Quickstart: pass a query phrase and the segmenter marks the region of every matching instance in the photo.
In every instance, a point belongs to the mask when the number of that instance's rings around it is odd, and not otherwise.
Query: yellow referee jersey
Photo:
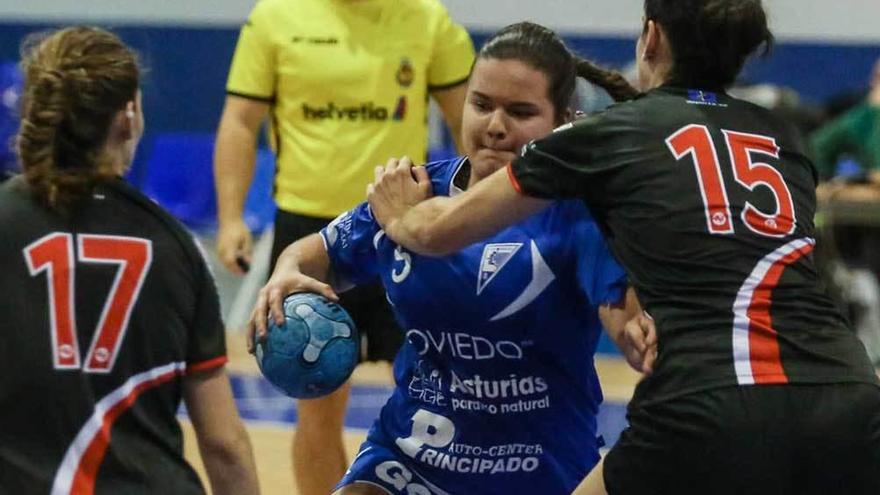
[[[427,115],[428,91],[465,82],[474,58],[473,44],[465,30],[453,22],[439,0],[259,0],[241,31],[229,75],[227,93],[271,102],[272,144],[277,155],[276,198],[279,207],[285,211],[317,217],[333,217],[365,199],[365,187],[372,179],[374,166],[385,163],[389,157],[407,155],[418,161],[425,158],[427,150]]]

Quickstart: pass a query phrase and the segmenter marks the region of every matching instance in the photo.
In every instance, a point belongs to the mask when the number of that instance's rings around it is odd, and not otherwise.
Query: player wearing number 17
[[[795,131],[767,111],[725,94],[750,54],[773,41],[760,0],[647,0],[636,54],[643,97],[610,108],[529,145],[509,167],[454,198],[434,198],[407,209],[403,203],[417,187],[405,165],[387,169],[372,187],[369,198],[373,214],[391,240],[421,254],[442,254],[470,243],[547,206],[551,198],[582,198],[608,235],[609,246],[627,271],[645,309],[655,318],[659,353],[652,375],[641,381],[629,407],[629,428],[576,493],[647,494],[880,494],[880,387],[865,351],[822,287],[812,260],[816,174]]]
[[[97,28],[75,27],[28,39],[23,50],[25,79],[21,126],[16,140],[23,173],[0,186],[0,257],[3,272],[0,281],[0,454],[0,493],[83,494],[205,493],[198,477],[182,456],[182,433],[175,416],[184,398],[214,494],[250,495],[258,492],[254,464],[247,436],[237,414],[223,365],[227,359],[217,294],[208,268],[189,234],[169,215],[123,181],[144,128],[136,56],[117,36]]]

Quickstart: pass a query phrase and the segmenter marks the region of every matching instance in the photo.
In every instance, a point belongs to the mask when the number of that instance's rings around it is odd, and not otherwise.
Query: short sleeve
[[[227,93],[257,99],[270,100],[274,98],[276,74],[275,47],[271,40],[270,31],[270,15],[268,2],[258,2],[245,24],[241,29],[231,65],[227,83]]]
[[[196,275],[196,292],[197,297],[194,318],[190,325],[186,359],[188,372],[207,370],[225,364],[227,360],[225,337],[225,327],[222,321],[218,294],[212,273],[208,267],[204,257],[204,252],[198,242],[194,240],[200,255],[194,270]]]
[[[619,301],[624,296],[628,281],[624,270],[612,255],[598,226],[583,203],[572,201],[565,205],[570,216],[571,234],[570,243],[575,254],[576,266],[575,271],[577,282],[589,300],[593,305],[612,304]]]
[[[472,41],[467,31],[460,25],[456,23],[450,18],[446,9],[440,6],[438,15],[437,26],[433,43],[431,60],[428,69],[428,84],[431,91],[455,86],[464,82],[468,79],[475,55]]]
[[[585,221],[576,223],[575,232],[575,240],[578,259],[577,266],[577,277],[580,285],[591,302],[596,305],[618,303],[624,295],[627,284],[627,278],[623,269],[612,255],[595,222],[591,221]]]
[[[626,123],[635,120],[624,115],[626,110],[623,104],[557,129],[551,134],[524,147],[522,155],[511,163],[509,172],[515,187],[521,194],[546,199],[558,199],[579,198],[585,200],[590,207],[604,204],[615,194],[606,183],[627,165],[639,161],[638,146],[632,146],[634,125]]]
[[[378,273],[376,244],[381,229],[373,217],[367,203],[362,203],[353,209],[342,214],[325,227],[320,233],[323,238],[331,263],[331,268],[335,281],[342,285],[359,285],[374,281]]]

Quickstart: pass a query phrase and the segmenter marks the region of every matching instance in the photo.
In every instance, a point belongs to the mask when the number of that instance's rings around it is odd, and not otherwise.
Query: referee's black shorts
[[[819,385],[752,386],[730,387],[696,393],[645,406],[630,407],[628,418],[630,424],[604,460],[604,480],[609,495],[674,494],[727,495],[880,495],[880,388],[866,384],[825,384]]]
[[[352,317],[361,335],[361,361],[393,361],[404,339],[404,335],[397,324],[385,294],[384,288],[378,280],[372,284],[359,286],[340,294],[340,303]],[[273,269],[280,254],[288,245],[301,238],[317,232],[329,223],[332,219],[310,217],[277,210],[274,226],[274,236],[270,268]]]

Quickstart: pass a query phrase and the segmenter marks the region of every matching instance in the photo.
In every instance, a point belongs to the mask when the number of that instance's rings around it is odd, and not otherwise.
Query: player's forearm
[[[230,118],[224,118],[221,122],[218,132],[215,153],[214,171],[217,195],[218,217],[220,222],[239,220],[242,216],[247,195],[254,174],[257,136],[255,132],[242,123]]]
[[[330,283],[330,261],[329,256],[325,248],[320,234],[312,234],[298,240],[286,247],[279,257],[274,271],[297,272],[325,283]]]
[[[254,458],[249,439],[237,412],[229,381],[223,366],[214,369],[193,372],[185,376],[183,382],[184,400],[195,431],[203,463],[206,469],[214,494],[220,495],[245,494],[258,494],[258,486]]]
[[[450,214],[453,210],[452,198],[444,197],[434,197],[415,206],[409,210],[402,217],[386,226],[385,231],[390,238],[399,244],[412,251],[423,255],[434,256],[442,256],[453,252],[467,245],[451,234],[457,227],[457,222]]]
[[[445,256],[492,235],[502,228],[514,223],[524,216],[509,217],[501,216],[496,217],[472,208],[454,198],[446,197],[435,197],[413,207],[397,221],[390,224],[386,234],[399,244],[414,252],[429,256]]]
[[[552,202],[522,195],[515,190],[508,177],[506,169],[501,169],[480,181],[464,193],[454,197],[434,197],[411,208],[397,219],[384,226],[389,237],[406,248],[423,255],[440,256],[452,253],[520,221],[547,207]]]
[[[230,442],[199,442],[201,455],[211,484],[212,492],[216,495],[225,495],[258,494],[259,490],[253,453],[249,439],[239,420],[228,426],[232,430]]]

